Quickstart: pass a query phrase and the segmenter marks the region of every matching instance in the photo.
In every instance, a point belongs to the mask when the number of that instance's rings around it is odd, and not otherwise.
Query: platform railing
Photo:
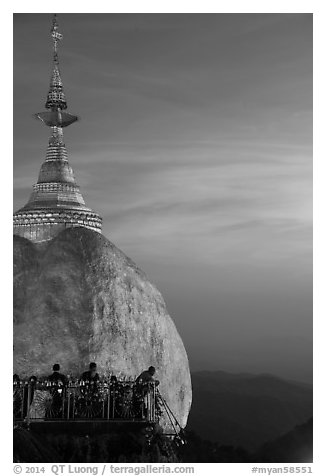
[[[44,380],[42,381],[22,381],[14,382],[13,391],[13,408],[14,420],[24,420],[28,423],[35,421],[66,420],[118,420],[139,421],[158,422],[162,411],[155,382],[144,383],[132,381],[101,381],[97,382],[77,381],[70,381],[64,384]]]

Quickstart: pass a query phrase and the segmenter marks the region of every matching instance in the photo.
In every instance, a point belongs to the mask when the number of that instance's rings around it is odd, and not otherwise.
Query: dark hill
[[[301,425],[297,426],[291,431],[273,441],[265,443],[259,451],[254,456],[254,462],[261,462],[275,463],[282,462],[296,462],[305,463],[313,461],[313,421],[311,417],[308,421]]]
[[[237,447],[241,446],[250,451],[255,451],[265,442],[273,440],[290,431],[297,425],[304,423],[312,416],[312,386],[308,384],[284,380],[271,375],[231,374],[223,372],[194,372],[192,376],[193,394],[193,403],[188,422],[187,429],[192,430],[199,434],[202,438]]]

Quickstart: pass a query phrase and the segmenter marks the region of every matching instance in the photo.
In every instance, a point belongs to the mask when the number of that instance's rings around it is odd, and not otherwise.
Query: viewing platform
[[[45,380],[29,381],[15,381],[13,387],[13,415],[15,423],[24,422],[28,425],[37,423],[52,422],[66,422],[75,423],[95,421],[102,422],[158,423],[163,412],[165,403],[158,390],[155,382],[149,382],[145,384],[141,384],[134,381],[120,380],[107,380],[95,382],[76,381],[70,380],[65,384]]]

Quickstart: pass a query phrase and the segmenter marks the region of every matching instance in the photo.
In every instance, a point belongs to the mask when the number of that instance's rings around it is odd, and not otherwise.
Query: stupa
[[[51,81],[46,103],[46,111],[35,115],[52,129],[46,159],[41,168],[38,180],[28,203],[14,215],[14,373],[25,379],[32,375],[39,377],[48,375],[54,363],[59,362],[64,373],[79,377],[91,361],[96,362],[100,375],[114,374],[124,377],[135,377],[151,365],[155,366],[160,384],[160,390],[182,427],[186,426],[192,398],[191,381],[187,354],[180,336],[173,321],[169,315],[162,295],[138,266],[101,233],[101,217],[86,206],[68,161],[63,138],[63,129],[76,121],[77,117],[66,112],[67,105],[59,69],[57,48],[62,36],[58,31],[58,20],[54,17],[52,31],[54,55]],[[166,432],[171,431],[171,423],[167,415],[163,415],[160,423]]]
[[[68,161],[68,157],[63,135],[63,129],[77,121],[78,117],[66,112],[67,104],[59,67],[58,50],[58,45],[64,36],[58,30],[58,25],[56,15],[54,15],[51,33],[53,44],[53,67],[50,82],[50,86],[45,105],[46,111],[34,115],[52,130],[46,154],[46,158],[40,169],[37,183],[33,187],[33,191],[27,204],[14,213],[14,234],[27,238],[34,242],[43,242],[51,239],[64,229],[79,226],[101,233],[102,219],[98,214],[86,206],[79,187],[76,183],[73,170]]]

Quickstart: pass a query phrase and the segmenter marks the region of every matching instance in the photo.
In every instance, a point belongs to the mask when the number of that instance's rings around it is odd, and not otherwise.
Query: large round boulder
[[[32,375],[45,376],[51,373],[53,363],[61,363],[61,372],[78,376],[87,369],[90,361],[97,362],[99,374],[112,373],[129,377],[135,376],[152,364],[157,368],[157,377],[160,381],[160,391],[182,426],[186,425],[192,397],[190,375],[187,355],[181,339],[174,324],[167,311],[162,295],[133,261],[101,234],[79,227],[65,230],[47,243],[37,244],[18,236],[14,236],[14,372],[26,377]],[[162,426],[169,427],[166,417]]]

